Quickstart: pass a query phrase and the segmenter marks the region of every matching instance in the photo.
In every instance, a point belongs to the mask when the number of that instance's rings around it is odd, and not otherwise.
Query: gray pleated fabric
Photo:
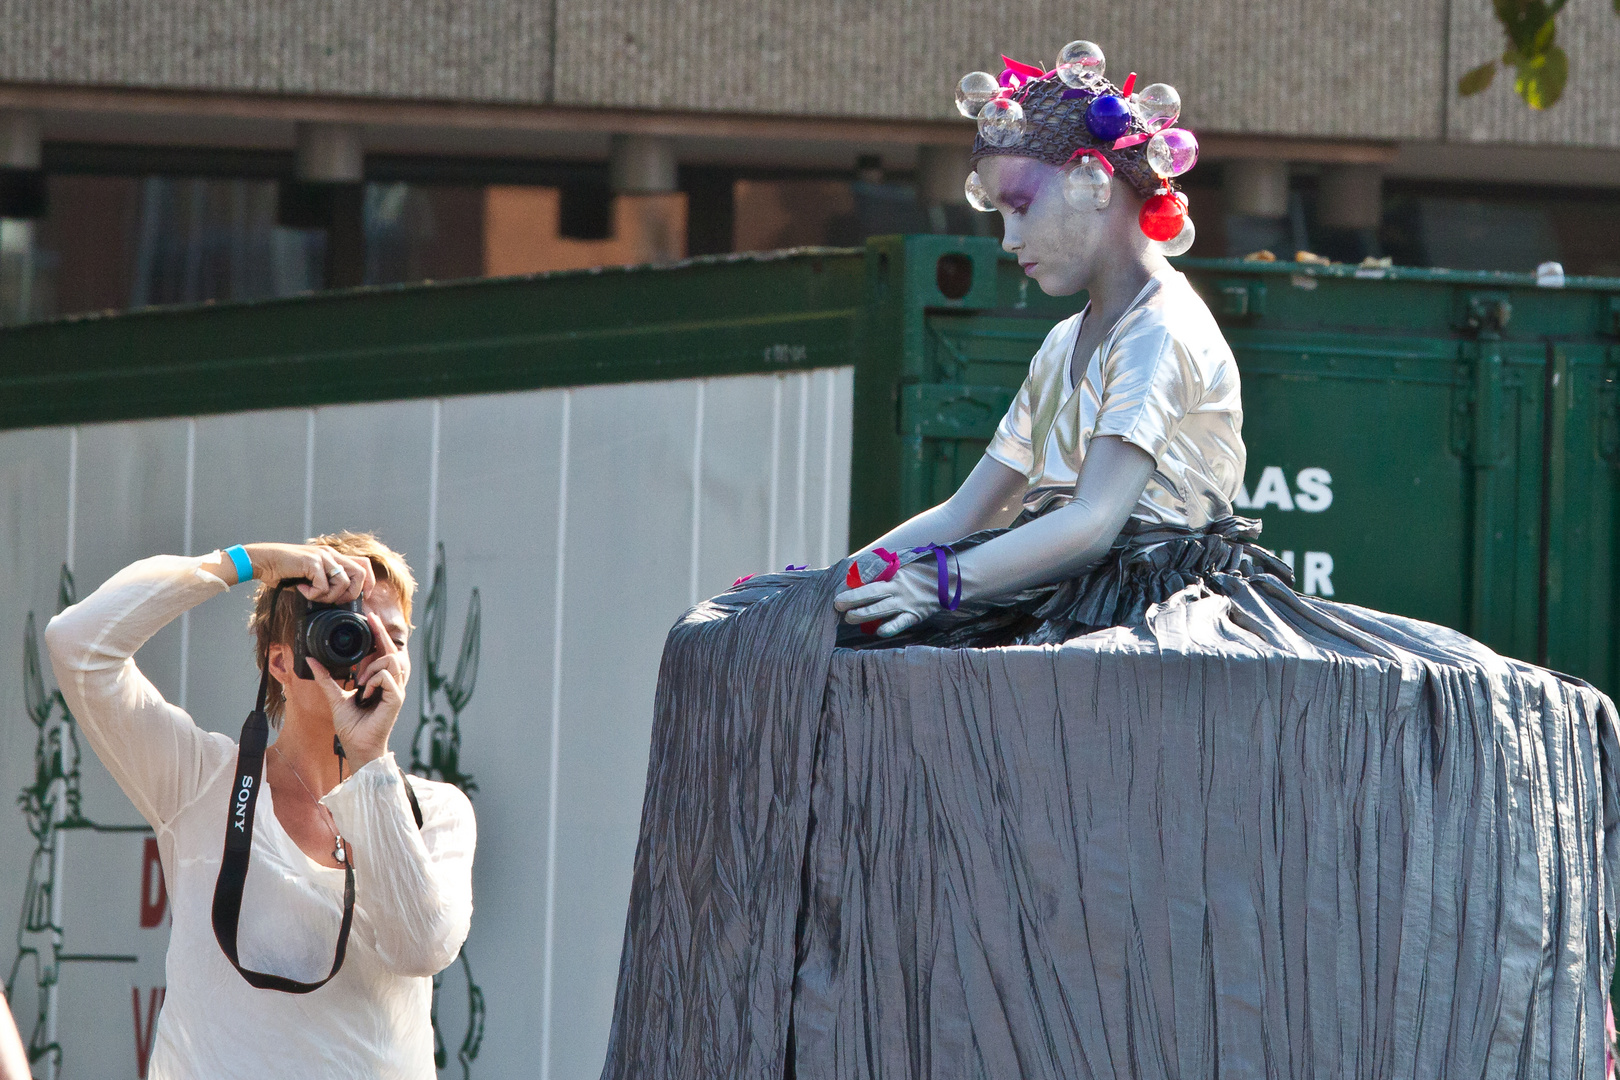
[[[1615,711],[1587,684],[1507,659],[1445,628],[1296,595],[1275,577],[1213,574],[1149,609],[1141,622],[1046,646],[833,650],[830,598],[842,585],[842,570],[768,578],[693,610],[671,634],[660,683],[653,758],[606,1077],[783,1078],[1600,1077],[1605,993],[1612,970],[1620,835]]]

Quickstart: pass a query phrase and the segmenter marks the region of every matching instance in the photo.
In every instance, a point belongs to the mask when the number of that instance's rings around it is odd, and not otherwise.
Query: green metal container
[[[256,304],[195,306],[53,322],[0,331],[0,428],[602,383],[854,365],[856,373],[850,541],[859,544],[951,493],[978,459],[1045,333],[1084,298],[1047,298],[989,238],[881,237],[862,250],[826,249],[691,261],[675,266],[359,290]],[[1571,279],[1561,288],[1538,288],[1529,276],[1180,260],[1223,324],[1243,372],[1249,461],[1244,509],[1265,522],[1265,543],[1290,557],[1305,591],[1455,626],[1504,652],[1586,677],[1611,693],[1620,688],[1615,622],[1620,280]]]
[[[534,275],[530,277],[366,288],[262,302],[189,305],[74,318],[0,330],[0,428],[8,428],[720,375],[840,366],[854,363],[862,329],[863,257],[852,249],[806,249],[786,253],[696,260],[667,268],[643,267]]]

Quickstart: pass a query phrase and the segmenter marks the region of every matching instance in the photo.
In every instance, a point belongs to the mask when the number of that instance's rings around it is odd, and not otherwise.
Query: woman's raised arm
[[[230,738],[200,730],[185,711],[167,702],[135,664],[133,656],[157,631],[185,611],[226,590],[228,581],[221,577],[217,555],[204,559],[159,555],[126,566],[87,597],[50,620],[45,637],[63,699],[98,756],[145,819],[156,828],[166,824],[203,789],[217,770],[227,767],[236,752]]]

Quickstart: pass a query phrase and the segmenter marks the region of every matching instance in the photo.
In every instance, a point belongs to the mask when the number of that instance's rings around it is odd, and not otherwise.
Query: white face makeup
[[[1138,200],[1127,196],[1128,186],[1115,179],[1112,198],[1107,209],[1076,209],[1063,198],[1064,170],[1030,158],[1015,156],[992,156],[981,159],[976,166],[982,183],[1004,222],[1003,248],[1016,256],[1028,275],[1050,296],[1069,296],[1085,288],[1097,272],[1101,259],[1111,253],[1125,254],[1142,237],[1135,221]]]

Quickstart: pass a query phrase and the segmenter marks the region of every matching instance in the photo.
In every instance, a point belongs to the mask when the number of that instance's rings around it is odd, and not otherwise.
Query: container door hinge
[[[1242,279],[1225,279],[1216,282],[1216,313],[1223,319],[1229,321],[1242,321],[1263,317],[1266,307],[1266,289],[1263,281]]]
[[[1598,427],[1598,453],[1602,460],[1612,467],[1620,467],[1620,369],[1610,365],[1605,370],[1601,381],[1598,385],[1597,417]]]
[[[1504,420],[1504,364],[1500,349],[1493,341],[1481,342],[1471,362],[1458,365],[1452,397],[1451,426],[1451,451],[1477,468],[1492,469],[1508,463],[1508,457],[1503,436]]]
[[[1461,322],[1462,328],[1485,338],[1502,335],[1511,320],[1513,307],[1507,293],[1496,292],[1480,292],[1467,295]]]

